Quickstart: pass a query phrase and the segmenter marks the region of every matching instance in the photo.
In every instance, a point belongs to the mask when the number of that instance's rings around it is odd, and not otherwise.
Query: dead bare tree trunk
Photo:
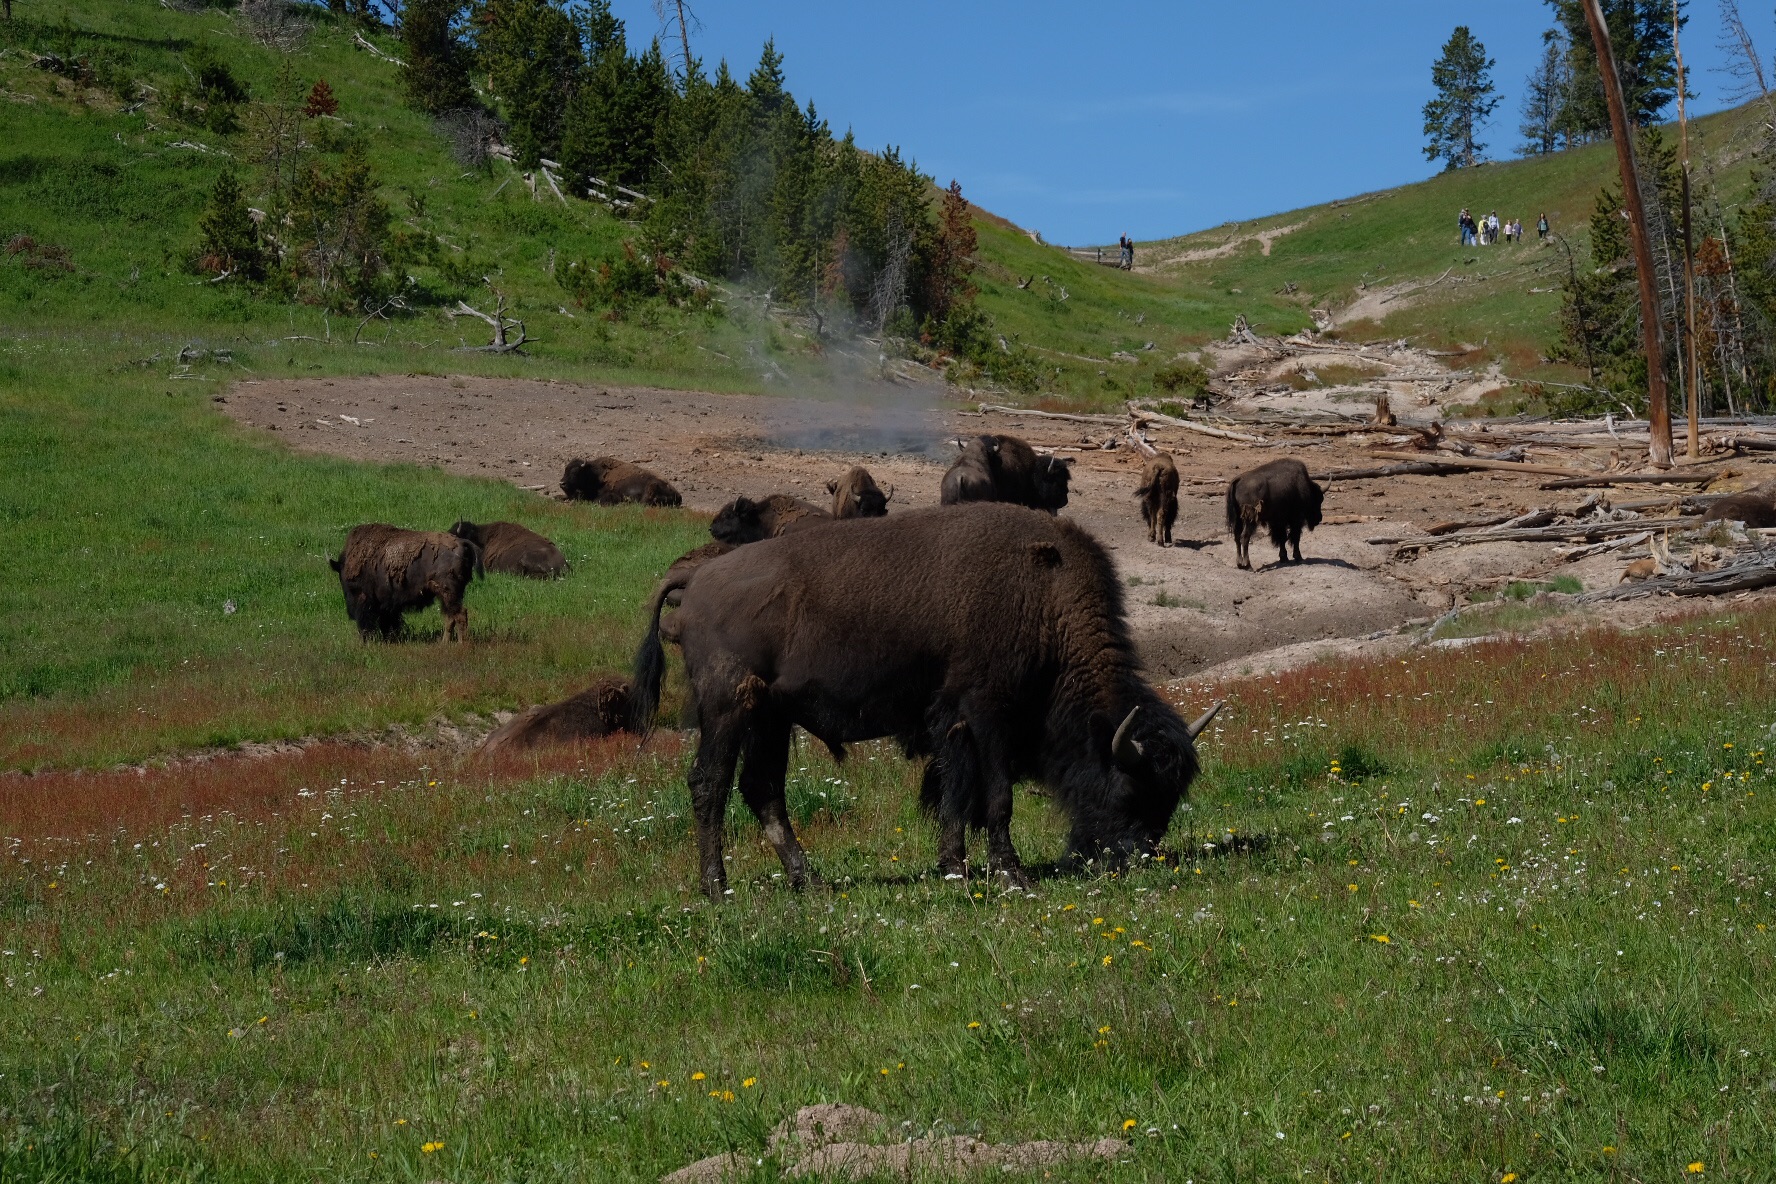
[[[1680,19],[1678,0],[1672,0],[1673,41],[1677,79],[1682,173],[1681,180],[1683,263],[1685,290],[1684,316],[1686,347],[1682,357],[1687,359],[1686,405],[1687,415],[1686,454],[1692,461],[1700,457],[1699,431],[1701,371],[1697,342],[1696,317],[1696,296],[1691,199],[1691,173],[1685,93],[1686,79],[1680,40]]]
[[[506,297],[495,288],[496,308],[493,314],[484,313],[461,301],[446,314],[453,319],[462,316],[470,316],[484,321],[492,328],[493,340],[489,345],[475,347],[461,346],[461,351],[476,352],[509,353],[518,351],[528,340],[523,320],[505,316]],[[508,340],[508,331],[514,326],[517,330],[517,340]]]
[[[1628,119],[1608,27],[1598,0],[1585,0],[1585,11],[1592,33],[1604,90],[1609,109],[1636,260],[1641,309],[1643,345],[1647,356],[1649,397],[1649,451],[1652,464],[1665,468],[1672,464],[1672,438],[1658,298],[1655,286],[1654,264],[1648,236],[1645,207],[1635,158],[1634,129]]]

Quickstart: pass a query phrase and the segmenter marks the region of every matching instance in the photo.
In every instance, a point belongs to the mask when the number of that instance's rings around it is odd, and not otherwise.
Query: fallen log
[[[1433,537],[1448,535],[1464,530],[1492,527],[1511,520],[1515,515],[1507,513],[1481,519],[1452,521],[1436,524],[1426,529],[1425,533]]]
[[[1470,545],[1492,542],[1585,542],[1647,530],[1691,526],[1694,521],[1680,517],[1661,519],[1638,519],[1614,522],[1573,523],[1564,525],[1502,529],[1490,529],[1397,543],[1397,550],[1429,550],[1452,546]]]
[[[1711,572],[1689,573],[1655,577],[1642,581],[1583,594],[1577,600],[1587,602],[1643,598],[1663,593],[1678,596],[1715,596],[1776,585],[1776,563],[1762,554]]]
[[[1626,484],[1661,483],[1680,484],[1704,484],[1719,476],[1718,472],[1680,474],[1681,473],[1658,473],[1602,474],[1594,476],[1572,478],[1543,483],[1540,488],[1546,490],[1596,487]]]
[[[1211,437],[1261,445],[1271,443],[1266,438],[1218,428],[1140,408],[1129,404],[1129,416],[1138,423],[1144,422],[1182,429]]]
[[[1411,475],[1451,475],[1481,467],[1467,462],[1419,461],[1385,466],[1336,470],[1327,473],[1314,475],[1315,480],[1323,482],[1342,480],[1356,480]]]
[[[1420,461],[1424,463],[1455,468],[1464,468],[1532,474],[1545,474],[1569,477],[1593,476],[1585,471],[1565,467],[1473,458],[1465,458],[1459,461]],[[1419,461],[1418,454],[1384,451],[1379,451],[1373,454],[1379,458],[1407,461]]]
[[[1625,548],[1649,541],[1654,536],[1652,531],[1648,530],[1621,538],[1590,544],[1558,553],[1563,562],[1573,562],[1592,555]]]
[[[1126,422],[1124,418],[1116,416],[1047,412],[1001,405],[983,403],[978,406],[978,412],[1062,420],[1072,422],[1093,423],[1120,426]]]

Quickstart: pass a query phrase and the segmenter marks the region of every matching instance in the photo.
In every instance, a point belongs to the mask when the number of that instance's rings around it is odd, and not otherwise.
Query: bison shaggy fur
[[[474,576],[484,573],[480,550],[474,543],[448,533],[406,530],[385,524],[356,525],[348,534],[342,554],[329,562],[339,578],[349,616],[366,641],[373,633],[392,641],[402,630],[404,614],[439,603],[446,626],[442,639],[466,640],[468,617],[463,595]]]
[[[610,457],[598,457],[591,460],[573,459],[566,465],[560,487],[568,500],[589,501],[605,505],[636,503],[653,506],[675,507],[682,505],[682,496],[673,486],[647,469]]]
[[[737,547],[829,523],[833,517],[820,507],[788,494],[774,494],[755,500],[742,496],[722,507],[711,522],[710,533],[717,540]]]
[[[1071,460],[1040,454],[1019,438],[1003,435],[980,435],[965,441],[960,455],[942,479],[940,501],[945,507],[970,502],[1009,502],[1054,514],[1068,503]]]
[[[1142,473],[1141,483],[1136,492],[1150,541],[1168,547],[1172,542],[1172,533],[1178,512],[1178,494],[1180,477],[1172,455],[1168,452],[1161,452],[1148,461]]]
[[[826,489],[833,497],[831,515],[835,519],[878,517],[886,515],[888,503],[892,498],[893,489],[885,496],[868,470],[860,466],[849,469],[840,479],[827,482]]]
[[[1238,568],[1251,571],[1249,545],[1261,525],[1268,529],[1271,541],[1279,550],[1279,562],[1292,560],[1301,562],[1300,540],[1303,527],[1311,532],[1322,520],[1323,489],[1311,479],[1305,464],[1292,458],[1279,458],[1237,476],[1228,486],[1226,498],[1226,523],[1235,536]]]
[[[989,504],[916,510],[881,518],[852,520],[739,548],[692,573],[677,612],[662,622],[661,606],[678,585],[663,581],[652,599],[650,630],[638,651],[632,694],[639,729],[651,722],[664,672],[663,638],[681,646],[701,736],[689,778],[704,890],[718,900],[725,891],[723,819],[737,768],[740,792],[779,855],[791,885],[803,885],[811,875],[785,806],[785,775],[792,727],[801,726],[836,753],[852,742],[895,737],[908,755],[929,756],[921,798],[938,820],[940,868],[962,873],[969,826],[985,828],[990,866],[1016,883],[1025,879],[1009,830],[1016,782],[1042,782],[1071,821],[1070,855],[1118,862],[1159,845],[1198,768],[1191,726],[1142,678],[1124,614],[1120,581],[1105,549],[1077,525],[1020,507]]]
[[[1704,521],[1738,521],[1751,528],[1767,528],[1776,527],[1776,495],[1760,489],[1727,497],[1712,504],[1704,514]]]
[[[461,519],[451,527],[450,534],[479,546],[485,568],[491,571],[539,579],[557,578],[565,574],[568,566],[565,556],[551,540],[519,524],[508,522],[477,524]]]
[[[615,675],[601,678],[590,687],[558,703],[535,706],[518,714],[490,735],[479,749],[483,755],[522,751],[597,738],[628,730],[631,719],[630,688],[627,680]]]

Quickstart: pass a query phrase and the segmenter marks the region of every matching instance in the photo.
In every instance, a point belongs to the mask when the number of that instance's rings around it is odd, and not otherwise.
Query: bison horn
[[[895,492],[895,487],[892,483],[884,500],[887,503],[891,503]]]
[[[1134,740],[1131,733],[1139,708],[1138,704],[1128,714],[1117,729],[1112,742],[1112,757],[1117,766],[1126,771],[1137,767],[1144,762],[1144,751],[1139,742]]]
[[[1217,714],[1224,704],[1225,700],[1218,700],[1205,713],[1187,726],[1187,734],[1193,740],[1205,729]]]

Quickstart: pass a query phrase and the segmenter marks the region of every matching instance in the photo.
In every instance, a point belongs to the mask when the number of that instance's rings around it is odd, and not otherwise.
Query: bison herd
[[[1188,724],[1140,675],[1114,566],[1103,546],[1077,524],[1055,517],[1068,503],[1071,463],[1007,435],[968,438],[941,482],[941,506],[887,514],[893,495],[860,466],[827,483],[827,508],[787,494],[735,498],[713,516],[710,541],[676,559],[648,601],[648,627],[629,680],[609,675],[562,703],[530,708],[493,733],[483,751],[509,752],[625,731],[646,735],[659,707],[668,641],[682,654],[699,742],[689,779],[704,891],[718,899],[726,892],[723,819],[735,781],[795,886],[815,879],[788,817],[785,781],[791,731],[799,726],[841,758],[848,744],[887,738],[924,763],[922,804],[937,822],[941,872],[960,877],[970,830],[985,832],[989,868],[1018,886],[1028,878],[1009,836],[1014,786],[1020,779],[1043,783],[1070,822],[1068,859],[1116,863],[1156,851],[1198,768],[1194,741],[1215,710]],[[569,561],[552,541],[516,523],[463,521],[440,533],[373,524],[354,527],[333,567],[361,637],[397,638],[405,613],[440,604],[447,639],[467,639],[466,591],[486,570],[542,580],[567,576]],[[1285,562],[1300,561],[1300,533],[1319,525],[1322,493],[1299,461],[1278,460],[1239,476],[1227,486],[1226,510],[1240,568],[1250,568],[1248,543],[1263,526]],[[657,474],[614,457],[569,461],[560,486],[568,501],[676,507],[681,494]],[[1179,472],[1169,453],[1148,460],[1136,493],[1150,542],[1169,546],[1178,514]]]

